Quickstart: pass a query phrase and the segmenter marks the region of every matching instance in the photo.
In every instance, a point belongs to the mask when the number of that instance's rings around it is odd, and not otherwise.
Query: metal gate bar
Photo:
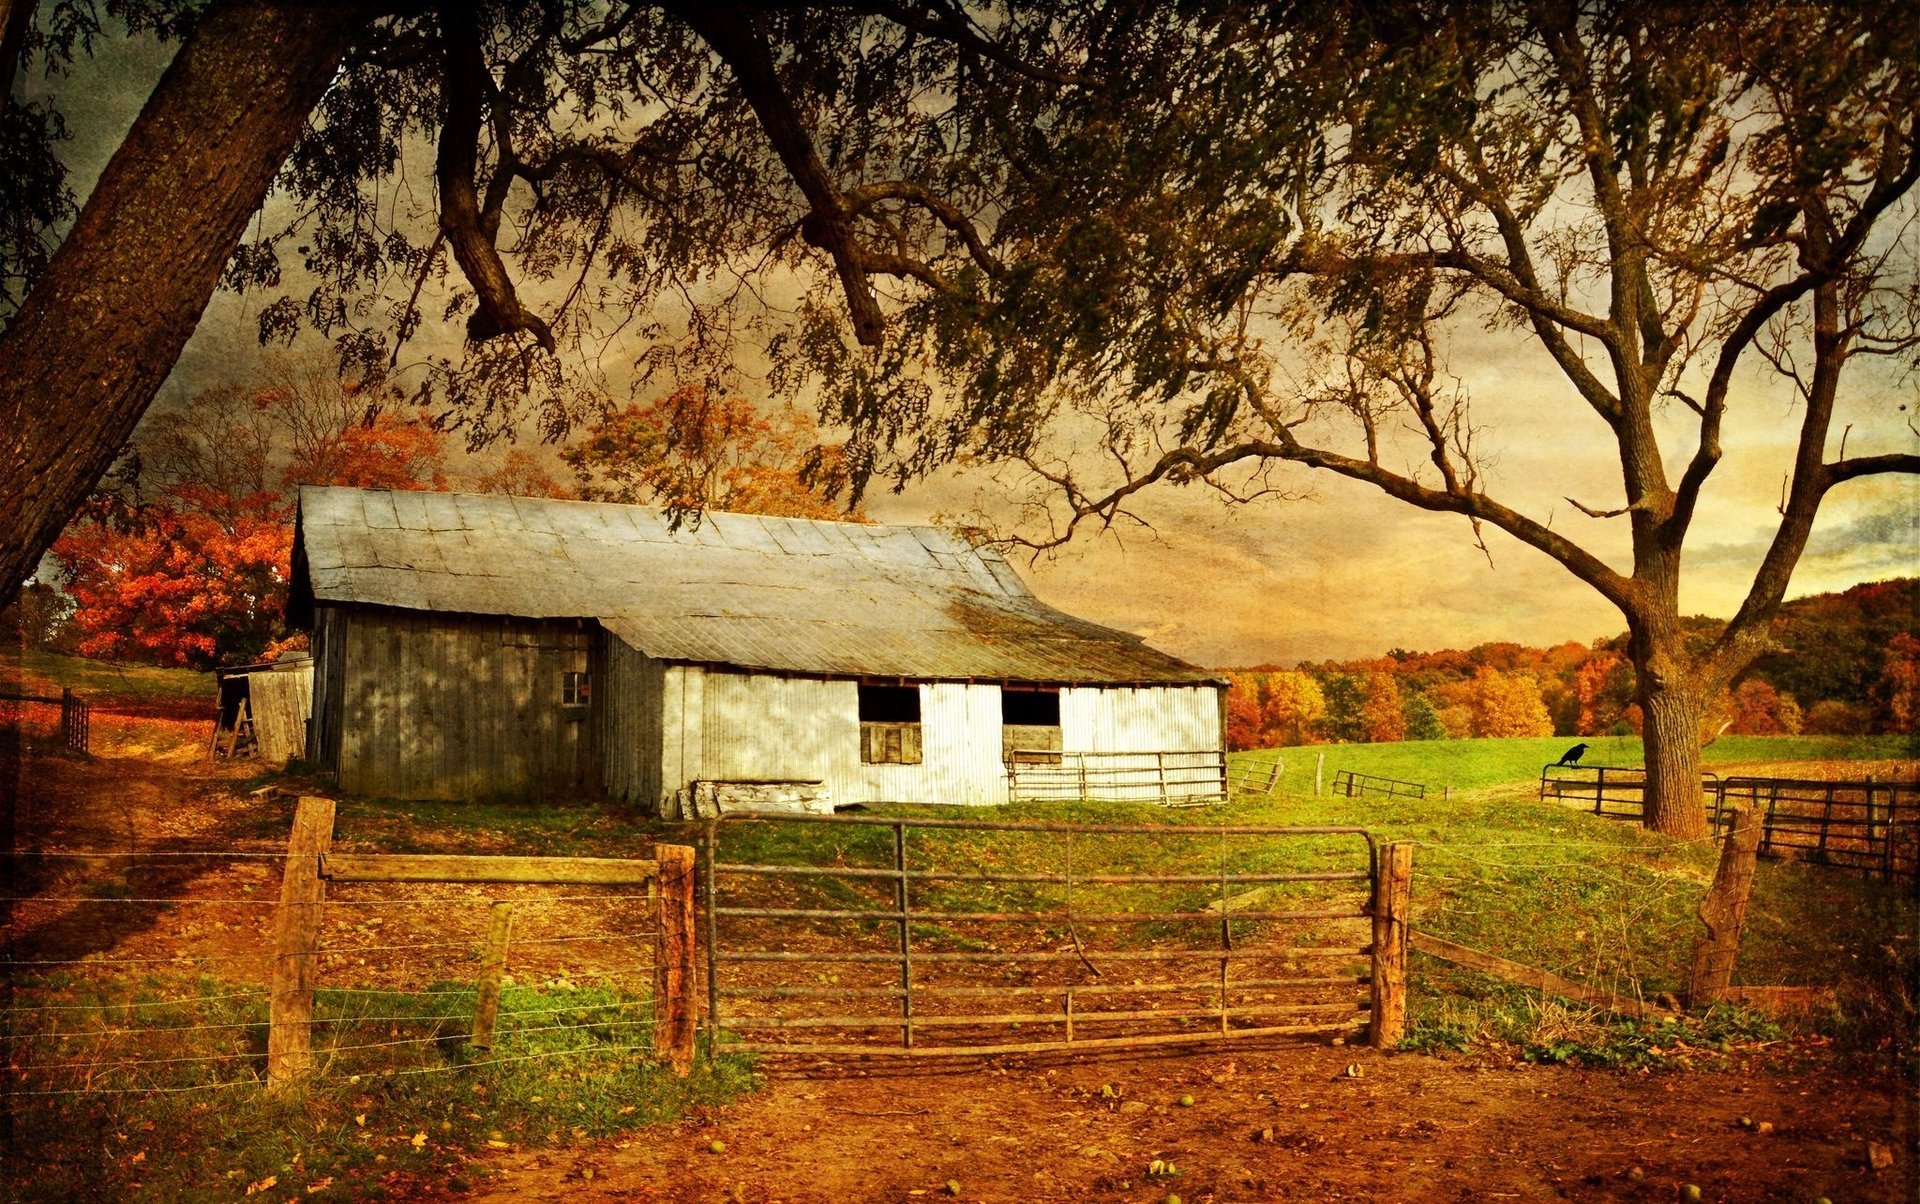
[[[1275,993],[1367,987],[1372,973],[1275,975],[1273,971],[1235,980],[1232,967],[1306,960],[1358,961],[1373,954],[1371,945],[1341,943],[1235,947],[1234,925],[1365,920],[1370,913],[1365,900],[1344,906],[1235,910],[1232,888],[1373,881],[1379,859],[1370,833],[1350,826],[1093,824],[867,816],[735,815],[710,821],[706,846],[710,1049],[722,1031],[897,1033],[893,1043],[747,1041],[730,1049],[777,1053],[948,1056],[1179,1044],[1353,1029],[1367,1019],[1368,998],[1275,1001]],[[772,864],[719,859],[723,827],[729,824],[825,825],[887,829],[891,865]],[[1026,833],[1062,837],[1065,873],[914,868],[909,859],[908,829],[930,832]],[[1210,873],[1075,872],[1074,836],[1117,836],[1220,839],[1219,869]],[[1212,964],[1205,977],[1173,981],[959,984],[924,981],[922,970],[1053,965],[1101,974],[1090,956],[1111,965],[1179,967],[1196,961]],[[1355,837],[1365,846],[1365,868],[1334,871],[1232,871],[1229,837],[1276,839]],[[891,906],[749,906],[723,899],[721,878],[862,880],[891,889]],[[825,948],[728,948],[719,937],[723,920],[850,923],[866,929],[866,940],[890,928],[897,934],[889,951],[845,947],[855,937],[835,936]],[[1066,928],[1072,949],[916,949],[913,923],[951,925],[1041,925]],[[913,887],[943,884],[1060,885],[1065,905],[1043,909],[967,910],[933,904],[916,908]],[[721,967],[804,965],[899,967],[896,985],[721,984]],[[1214,886],[1218,896],[1202,910],[1079,910],[1076,886]],[[1193,920],[1218,925],[1215,942],[1204,948],[1102,948],[1088,953],[1076,925],[1166,925],[1193,938]],[[724,1011],[722,1000],[805,1001],[830,999],[897,1000],[897,1015],[884,1010],[765,1015]],[[927,1041],[927,1030],[968,1031],[1028,1024],[1064,1029],[1064,1038],[969,1044],[953,1039]],[[1060,1000],[1060,1009],[921,1010],[915,1002],[998,1000]],[[1214,1021],[1202,1032],[1087,1034],[1085,1025]],[[1193,1000],[1182,1007],[1128,1007],[1127,996],[1182,996]],[[1250,992],[1265,992],[1262,1000],[1234,1000]],[[794,929],[820,939],[815,928]],[[1308,1023],[1270,1023],[1279,1017]]]

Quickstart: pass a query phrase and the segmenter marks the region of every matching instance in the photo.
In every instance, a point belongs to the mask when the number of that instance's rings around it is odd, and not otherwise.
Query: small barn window
[[[870,764],[921,764],[921,717],[920,692],[917,686],[890,686],[861,684],[858,688],[862,762]]]
[[[1063,745],[1060,718],[1060,691],[1056,688],[1022,688],[1009,685],[1002,687],[1003,759],[1010,763],[1016,760],[1024,764],[1060,764]]]
[[[590,695],[589,673],[582,671],[564,671],[562,677],[561,701],[564,706],[575,707],[583,707],[589,705]]]

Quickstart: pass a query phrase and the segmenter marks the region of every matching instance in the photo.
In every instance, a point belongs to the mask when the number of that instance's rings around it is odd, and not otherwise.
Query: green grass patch
[[[475,1050],[465,1041],[474,1001],[471,990],[442,983],[421,991],[320,991],[316,1000],[315,1077],[297,1089],[271,1094],[261,1085],[268,1018],[258,990],[207,980],[187,989],[154,980],[80,983],[68,978],[20,985],[12,1000],[47,1010],[6,1012],[5,1042],[16,1068],[7,1086],[15,1095],[4,1183],[11,1200],[138,1198],[189,1200],[232,1198],[271,1180],[280,1198],[316,1193],[322,1198],[404,1198],[462,1190],[478,1178],[470,1162],[477,1150],[522,1146],[562,1147],[671,1120],[690,1106],[721,1101],[751,1087],[750,1068],[739,1058],[698,1059],[694,1076],[679,1080],[647,1056],[651,1030],[645,1004],[596,985],[561,990],[509,985],[502,992],[499,1027],[492,1050]]]
[[[1701,1016],[1653,1021],[1636,1021],[1503,985],[1481,991],[1426,992],[1418,995],[1402,1049],[1417,1052],[1469,1052],[1480,1046],[1509,1050],[1521,1061],[1552,1065],[1568,1064],[1607,1069],[1710,1069],[1725,1066],[1733,1054],[1779,1042],[1786,1034],[1781,1027],[1756,1012],[1730,1007],[1714,1007]]]
[[[1231,755],[1230,762],[1236,765],[1248,760],[1269,761],[1277,757],[1285,767],[1280,789],[1286,793],[1312,793],[1316,764],[1324,754],[1323,787],[1331,789],[1336,772],[1345,770],[1425,784],[1437,791],[1447,785],[1456,791],[1538,781],[1543,766],[1556,761],[1579,737],[1415,741],[1379,744],[1341,744],[1292,747]],[[1703,767],[1708,770],[1740,762],[1810,760],[1886,760],[1916,757],[1920,751],[1913,736],[1885,735],[1877,736],[1727,736],[1703,749]],[[1589,747],[1582,764],[1638,767],[1644,763],[1640,737],[1598,736],[1584,739]]]
[[[26,691],[58,693],[62,687],[71,688],[79,697],[97,706],[142,710],[157,706],[170,711],[194,705],[210,711],[214,704],[214,674],[192,670],[112,663],[29,648],[6,653],[10,657],[17,655]]]

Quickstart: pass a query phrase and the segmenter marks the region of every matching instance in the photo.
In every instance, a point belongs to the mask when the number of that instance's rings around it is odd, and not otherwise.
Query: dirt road
[[[1888,1086],[1846,1080],[1825,1069],[1795,1071],[1791,1055],[1720,1072],[1641,1074],[1513,1065],[1319,1046],[1294,1046],[1221,1054],[956,1067],[771,1068],[766,1089],[736,1104],[625,1140],[497,1156],[475,1186],[481,1198],[538,1200],[907,1201],[958,1199],[1181,1201],[1574,1199],[1676,1200],[1693,1183],[1707,1200],[1913,1201],[1916,1109]],[[1880,1172],[1869,1167],[1868,1142],[1885,1144],[1896,1163]],[[1174,1164],[1175,1176],[1149,1176],[1153,1159]]]

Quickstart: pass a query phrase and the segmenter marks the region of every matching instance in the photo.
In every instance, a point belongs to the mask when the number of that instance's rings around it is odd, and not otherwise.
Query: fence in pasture
[[[430,1075],[560,1059],[587,1060],[617,1070],[664,1061],[689,1066],[697,1001],[691,849],[662,846],[653,860],[349,856],[311,847],[332,819],[303,800],[291,852],[36,850],[1,857],[13,887],[0,902],[6,946],[0,957],[0,1096],[21,1107],[35,1097],[216,1091],[309,1080]],[[177,889],[135,894],[156,866]],[[153,932],[171,912],[174,931],[196,934],[188,943]]]
[[[11,707],[0,707],[0,713],[27,707],[59,707],[58,731],[65,745],[76,752],[89,753],[91,704],[75,696],[70,688],[64,688],[58,697],[8,693],[0,693],[0,704],[15,704]]]
[[[1594,815],[1638,819],[1644,815],[1646,772],[1641,766],[1571,765],[1555,763],[1542,767],[1538,797],[1542,800],[1591,802]],[[1710,771],[1701,774],[1703,806],[1716,787],[1720,777]]]
[[[1735,776],[1716,783],[1710,811],[1715,832],[1730,830],[1735,810],[1752,810],[1761,821],[1758,855],[1860,870],[1893,880],[1920,878],[1920,782],[1830,781]]]
[[[1137,752],[1063,752],[1055,749],[1011,749],[1005,757],[1010,801],[1152,801],[1170,805],[1198,805],[1225,800],[1228,792],[1227,761],[1223,750]]]
[[[1278,793],[1284,774],[1284,764],[1278,756],[1259,758],[1248,756],[1229,763],[1229,795],[1259,794],[1268,796]]]
[[[1333,793],[1347,797],[1363,797],[1371,794],[1391,798],[1407,798],[1424,799],[1428,789],[1425,784],[1406,781],[1348,770],[1336,771],[1332,787]]]
[[[1301,1033],[1369,1033],[1376,1044],[1393,1044],[1403,1028],[1409,845],[1380,849],[1362,828],[1038,823],[874,817],[734,814],[711,821],[705,846],[709,1048],[780,1054],[936,1057],[1220,1042]]]

